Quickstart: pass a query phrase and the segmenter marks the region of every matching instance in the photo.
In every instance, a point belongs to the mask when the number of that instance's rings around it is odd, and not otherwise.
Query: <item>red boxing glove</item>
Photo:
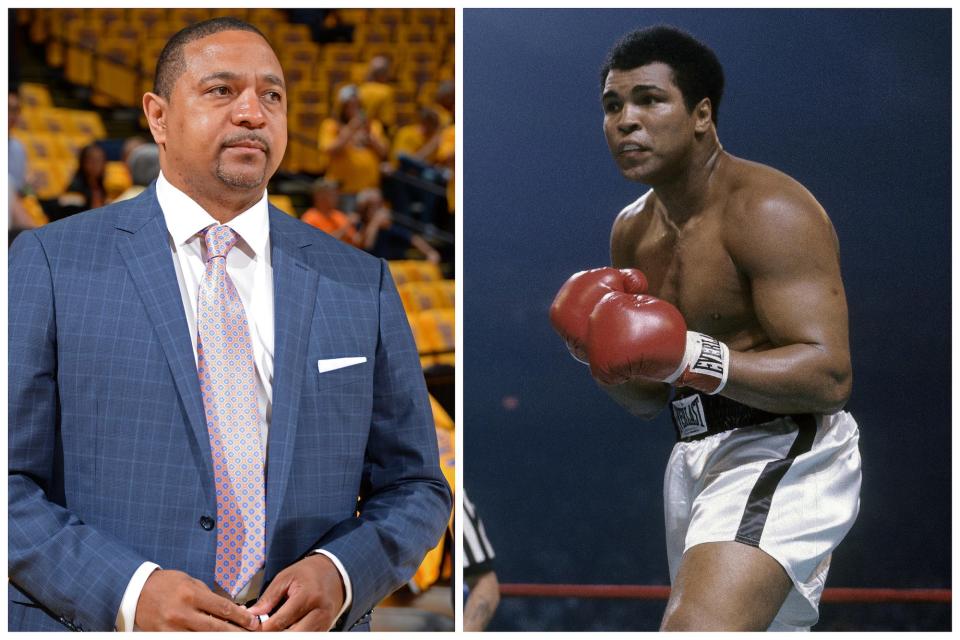
[[[575,273],[566,281],[557,294],[550,308],[550,320],[554,328],[565,341],[572,356],[583,363],[587,363],[586,347],[589,324],[589,316],[602,297],[611,292],[623,292],[637,294],[644,293],[647,289],[647,280],[643,273],[634,269],[617,269],[610,267],[603,267]]]
[[[687,330],[684,318],[672,304],[651,296],[613,293],[604,296],[591,313],[589,325],[587,349],[592,375],[605,384],[620,384],[633,377],[667,382],[679,386],[688,386],[711,395],[721,392],[726,383],[729,366],[729,351],[726,345],[710,336]]]

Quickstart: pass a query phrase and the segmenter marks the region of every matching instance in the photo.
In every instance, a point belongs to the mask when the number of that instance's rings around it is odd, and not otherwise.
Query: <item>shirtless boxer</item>
[[[857,424],[843,409],[852,388],[846,301],[840,274],[838,240],[825,211],[803,186],[777,170],[726,154],[717,136],[717,114],[723,88],[723,70],[712,51],[688,35],[665,26],[628,33],[611,51],[602,72],[603,133],[623,176],[653,188],[617,215],[611,233],[612,266],[575,273],[560,290],[551,308],[551,320],[574,356],[586,363],[603,389],[634,415],[648,420],[670,403],[678,438],[665,474],[665,510],[672,591],[661,626],[662,630],[724,630],[803,629],[815,624],[831,553],[852,525],[859,508],[860,465]]]

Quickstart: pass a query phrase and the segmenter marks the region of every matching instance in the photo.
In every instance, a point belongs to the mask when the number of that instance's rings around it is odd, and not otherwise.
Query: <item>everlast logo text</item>
[[[685,438],[705,433],[707,429],[702,403],[699,395],[693,395],[672,402],[671,407],[675,426],[681,438]]]
[[[722,378],[723,374],[723,360],[721,347],[719,341],[709,336],[703,336],[701,339],[701,351],[691,370],[695,372]]]

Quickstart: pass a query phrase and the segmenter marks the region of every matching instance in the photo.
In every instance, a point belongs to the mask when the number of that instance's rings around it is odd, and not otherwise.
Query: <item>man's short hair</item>
[[[657,62],[665,63],[672,68],[674,81],[682,93],[688,112],[692,112],[697,103],[704,98],[709,98],[712,106],[712,121],[717,125],[719,108],[724,86],[724,76],[722,67],[714,52],[704,44],[686,32],[671,26],[660,25],[635,30],[622,37],[609,52],[601,70],[601,92],[605,85],[608,74],[613,69],[624,71]]]
[[[261,36],[270,45],[269,41],[261,31],[251,24],[239,19],[231,17],[218,17],[196,23],[186,27],[174,34],[166,44],[160,54],[156,66],[153,92],[168,100],[171,94],[176,81],[184,71],[186,66],[183,49],[186,44],[223,31],[246,31],[255,33]]]

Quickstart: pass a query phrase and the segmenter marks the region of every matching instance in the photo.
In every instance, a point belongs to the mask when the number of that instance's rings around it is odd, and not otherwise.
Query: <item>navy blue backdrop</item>
[[[547,311],[555,292],[572,271],[608,264],[608,231],[617,212],[646,189],[621,178],[602,139],[598,71],[607,50],[620,35],[638,26],[665,22],[688,30],[714,48],[725,68],[727,83],[719,121],[720,140],[731,154],[771,165],[798,179],[820,200],[837,229],[849,309],[855,386],[848,407],[860,424],[863,465],[862,509],[858,522],[835,555],[828,586],[949,587],[951,583],[950,336],[950,11],[598,10],[464,10],[464,205],[463,209],[464,475],[497,551],[497,572],[502,582],[625,583],[668,584],[662,517],[662,473],[673,439],[667,415],[647,423],[631,418],[594,386],[586,369],[572,360],[548,323]],[[504,599],[492,629],[656,629],[663,602]],[[949,606],[823,605],[820,629],[950,628]]]

